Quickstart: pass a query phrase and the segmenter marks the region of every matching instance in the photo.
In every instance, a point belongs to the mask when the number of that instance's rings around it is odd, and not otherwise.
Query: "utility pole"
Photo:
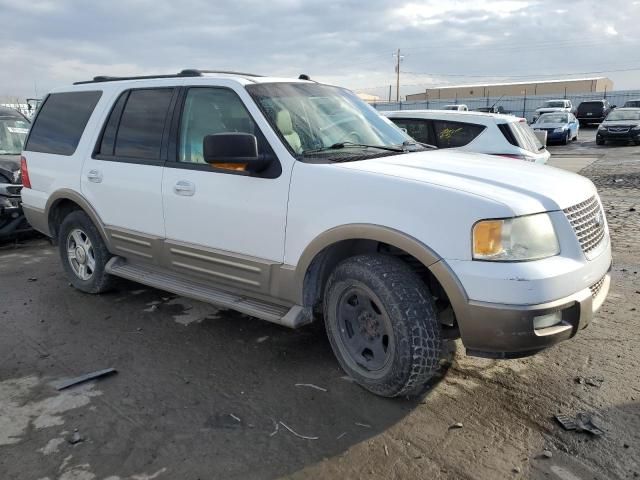
[[[400,64],[403,58],[400,54],[400,49],[398,48],[396,53],[392,54],[396,57],[396,102],[399,102],[400,90]]]

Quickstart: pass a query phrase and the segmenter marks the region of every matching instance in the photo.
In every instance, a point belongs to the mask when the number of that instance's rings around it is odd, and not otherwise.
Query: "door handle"
[[[101,183],[103,178],[103,176],[101,172],[97,170],[93,169],[87,173],[87,178],[90,182],[97,183]]]
[[[186,196],[193,196],[195,193],[195,184],[191,182],[183,180],[179,180],[173,187],[174,191],[177,195]]]

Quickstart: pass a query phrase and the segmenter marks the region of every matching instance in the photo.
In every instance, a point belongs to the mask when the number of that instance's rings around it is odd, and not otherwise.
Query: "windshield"
[[[543,124],[564,123],[568,123],[568,116],[565,114],[545,114],[539,118],[537,123]]]
[[[640,120],[640,110],[632,110],[628,111],[614,110],[607,116],[606,121],[636,121]]]
[[[302,155],[324,149],[330,150],[333,146],[344,144],[342,148],[357,148],[369,151],[367,145],[373,147],[398,147],[415,141],[386,118],[382,117],[371,107],[362,101],[350,91],[336,87],[317,84],[299,83],[250,84],[246,88],[274,128],[294,153]],[[380,150],[372,151],[373,154],[380,154]]]
[[[16,117],[0,117],[0,154],[9,155],[19,155],[22,151],[27,134],[29,130],[29,124],[26,120]]]
[[[563,108],[565,107],[565,103],[561,101],[546,101],[543,106],[547,108]]]

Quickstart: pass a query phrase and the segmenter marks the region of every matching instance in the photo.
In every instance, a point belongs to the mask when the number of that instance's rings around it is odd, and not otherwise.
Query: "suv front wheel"
[[[325,325],[332,348],[342,368],[364,388],[379,395],[389,397],[419,394],[438,368],[441,351],[441,330],[430,293],[423,281],[402,261],[394,257],[377,254],[352,257],[340,263],[330,277],[326,288],[324,301]]]
[[[77,209],[65,217],[60,227],[58,237],[59,250],[63,266],[71,284],[76,288],[87,293],[102,293],[112,288],[115,278],[105,272],[105,266],[111,255],[108,251],[97,229],[87,214]]]

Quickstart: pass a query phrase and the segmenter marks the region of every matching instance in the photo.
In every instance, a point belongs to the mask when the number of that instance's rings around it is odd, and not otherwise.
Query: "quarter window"
[[[29,151],[70,156],[74,154],[86,126],[102,94],[102,91],[79,91],[75,92],[49,94],[41,107],[30,132],[25,149]]]
[[[441,148],[451,148],[465,146],[474,140],[485,128],[484,126],[473,124],[438,120],[434,120],[433,123],[438,146]]]

